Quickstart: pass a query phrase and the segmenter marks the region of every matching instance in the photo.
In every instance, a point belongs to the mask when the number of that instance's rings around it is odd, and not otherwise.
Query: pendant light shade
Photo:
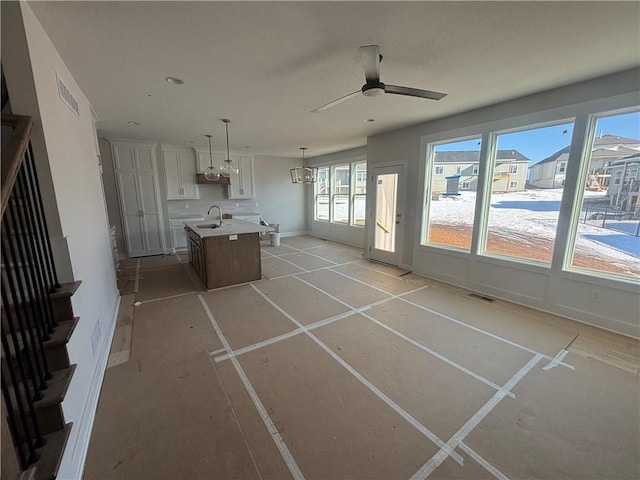
[[[313,167],[303,166],[290,169],[290,174],[292,183],[297,183],[308,184],[317,182],[317,177],[318,167]],[[305,159],[305,151],[308,147],[300,147],[300,150],[302,150],[302,156],[303,164]]]
[[[205,170],[204,175],[205,179],[209,181],[218,181],[220,177],[220,174],[213,166],[211,141],[212,135],[208,134],[204,136],[208,138],[209,149],[210,161],[210,166]]]
[[[227,154],[226,158],[223,163],[219,168],[220,172],[223,176],[229,177],[231,175],[238,175],[238,166],[234,165],[230,157],[229,148],[228,125],[232,121],[229,119],[222,119],[222,122],[225,123],[226,135],[226,144]]]

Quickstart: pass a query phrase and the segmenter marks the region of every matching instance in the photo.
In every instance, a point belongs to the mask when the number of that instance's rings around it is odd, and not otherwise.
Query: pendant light
[[[212,135],[208,134],[204,136],[208,138],[209,149],[210,161],[210,165],[205,171],[204,176],[207,181],[218,181],[220,177],[220,174],[213,166],[211,141]]]
[[[223,164],[219,168],[222,176],[228,177],[231,175],[238,175],[238,168],[235,166],[230,158],[229,148],[228,129],[228,125],[232,121],[229,119],[222,119],[222,122],[225,123],[226,134],[226,138],[227,156]]]
[[[308,184],[317,182],[317,177],[318,167],[309,167],[303,165],[302,167],[297,167],[290,170],[290,174],[292,183],[299,183]],[[305,152],[308,147],[299,147],[302,152],[302,160],[304,165],[305,160]]]

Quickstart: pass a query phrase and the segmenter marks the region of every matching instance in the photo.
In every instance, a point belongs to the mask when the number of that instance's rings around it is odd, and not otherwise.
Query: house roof
[[[615,167],[620,167],[625,165],[626,164],[631,165],[640,163],[640,152],[634,154],[624,158],[611,163],[608,168]]]
[[[435,163],[479,163],[479,158],[480,152],[476,150],[471,151],[443,151],[435,153]],[[497,150],[497,161],[500,162],[512,161],[521,162],[528,162],[531,160],[516,150]]]
[[[627,147],[624,145],[636,145],[640,146],[640,140],[607,134],[596,138],[594,141],[594,148],[591,155],[592,159],[612,157],[617,158],[637,152],[637,150],[632,148]],[[529,168],[555,161],[567,161],[569,156],[570,146],[567,146],[548,157],[530,166]],[[611,148],[603,147],[610,144]]]
[[[595,138],[594,143],[595,146],[608,145],[616,145],[635,144],[640,145],[640,140],[631,138],[618,136],[610,134],[605,134],[599,136]]]

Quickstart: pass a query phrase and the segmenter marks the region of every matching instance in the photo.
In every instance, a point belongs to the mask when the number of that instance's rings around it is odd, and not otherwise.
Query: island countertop
[[[201,238],[216,236],[223,236],[228,235],[267,232],[272,232],[276,230],[272,227],[264,226],[258,224],[236,219],[224,219],[222,227],[212,228],[206,228],[198,227],[204,225],[219,224],[219,219],[206,219],[205,221],[185,222],[185,226],[192,230],[197,235]]]

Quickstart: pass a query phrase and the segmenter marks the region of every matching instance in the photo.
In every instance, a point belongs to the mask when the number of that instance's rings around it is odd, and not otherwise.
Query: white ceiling
[[[301,155],[297,147],[308,146],[307,158],[365,144],[367,136],[640,65],[640,2],[150,2],[29,2],[32,8],[100,118],[100,133],[105,136],[155,140],[179,145],[190,139],[205,147],[204,133],[213,133],[214,149],[224,149],[224,126],[220,118],[231,118],[230,140],[233,151],[251,147],[251,153],[293,157]],[[360,88],[365,81],[357,47],[369,44],[379,44],[382,52],[381,77],[382,82],[449,93],[441,102],[393,95],[368,98],[359,96],[324,112],[310,113],[312,109]],[[184,79],[184,86],[172,86],[164,80],[168,75]],[[129,119],[140,122],[141,126],[128,126]]]

